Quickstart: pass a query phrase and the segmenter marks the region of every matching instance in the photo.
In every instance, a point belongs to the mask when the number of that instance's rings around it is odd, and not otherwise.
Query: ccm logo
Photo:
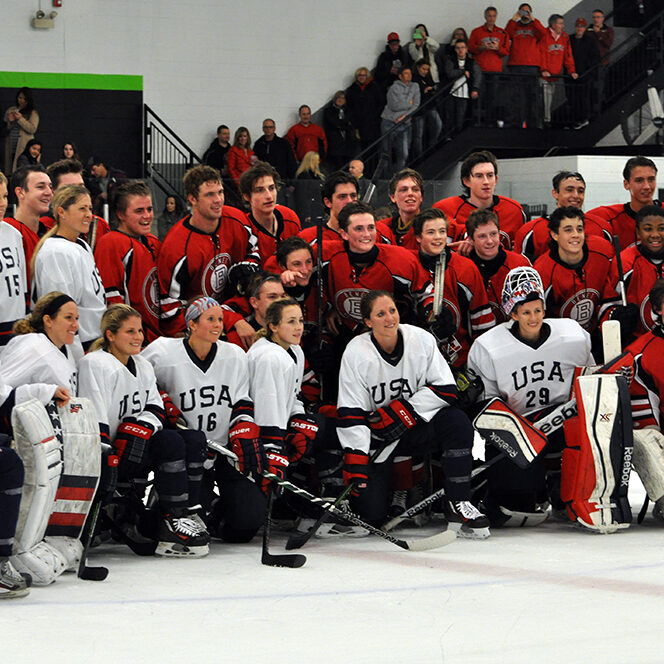
[[[409,426],[411,427],[415,426],[415,423],[408,412],[403,409],[398,410],[398,414],[403,421]]]
[[[125,432],[141,438],[150,438],[150,431],[144,427],[139,425],[135,425],[130,423],[125,423],[123,428]]]

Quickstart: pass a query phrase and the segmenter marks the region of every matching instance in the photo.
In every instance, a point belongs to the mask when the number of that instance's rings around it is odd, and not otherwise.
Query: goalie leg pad
[[[561,487],[561,498],[565,502],[568,514],[571,519],[588,528],[603,533],[610,533],[629,526],[631,519],[631,511],[627,497],[627,492],[633,451],[631,414],[628,385],[622,376],[594,374],[580,377],[575,382],[574,390],[579,411],[579,416],[565,422],[565,435],[567,446],[563,452]]]
[[[473,421],[473,427],[489,442],[505,453],[520,468],[527,468],[542,450],[547,442],[547,438],[527,420],[513,411],[508,405],[498,398],[494,398],[486,405]]]
[[[632,462],[646,490],[648,496],[654,503],[664,495],[664,435],[659,431],[652,429],[642,429],[633,431],[634,450]]]
[[[11,562],[18,571],[29,573],[32,577],[34,585],[46,586],[51,583],[66,570],[69,565],[68,561],[62,553],[47,542],[42,540],[28,550],[22,551],[11,557]]]

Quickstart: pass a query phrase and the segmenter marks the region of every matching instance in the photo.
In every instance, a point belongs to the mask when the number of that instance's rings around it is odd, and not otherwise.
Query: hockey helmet
[[[502,292],[501,304],[504,311],[509,316],[517,304],[537,299],[541,299],[544,305],[544,290],[540,275],[534,268],[527,266],[521,266],[513,269],[507,274],[504,284]]]

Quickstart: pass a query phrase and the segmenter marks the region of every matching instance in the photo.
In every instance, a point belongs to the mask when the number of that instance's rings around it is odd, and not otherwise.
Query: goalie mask
[[[513,269],[507,274],[503,288],[501,300],[501,305],[508,317],[515,308],[520,303],[537,299],[541,299],[544,305],[544,291],[542,282],[539,274],[533,267],[522,266]]]

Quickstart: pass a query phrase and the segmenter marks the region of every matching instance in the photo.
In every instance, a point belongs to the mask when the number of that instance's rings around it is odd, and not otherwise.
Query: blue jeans
[[[409,120],[405,120],[399,123],[399,127],[383,140],[383,149],[388,155],[393,164],[393,170],[397,171],[404,168],[409,156],[409,148],[411,137],[411,125]],[[384,134],[392,128],[397,123],[382,118],[381,123],[381,133]]]
[[[412,148],[413,158],[417,157],[427,148],[435,143],[439,136],[442,128],[442,121],[438,112],[435,108],[430,108],[421,115],[417,115],[413,121],[413,135]],[[424,140],[425,136],[426,131],[426,141]]]

